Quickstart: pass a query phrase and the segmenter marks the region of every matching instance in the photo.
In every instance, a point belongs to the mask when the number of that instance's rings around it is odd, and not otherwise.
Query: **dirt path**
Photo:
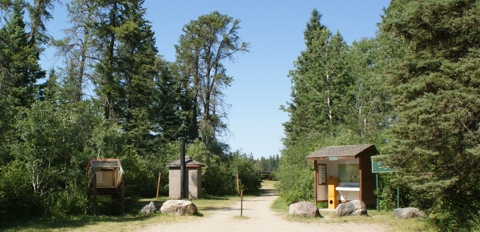
[[[288,221],[281,217],[275,212],[270,209],[271,204],[279,197],[269,193],[243,201],[243,218],[238,217],[240,214],[240,203],[233,206],[219,210],[209,211],[214,214],[204,218],[196,219],[191,222],[165,223],[153,225],[145,228],[141,231],[171,231],[194,232],[202,232],[249,231],[261,231],[266,232],[273,231],[277,232],[288,231],[304,232],[313,231],[317,232],[322,231],[343,231],[368,232],[385,231],[386,228],[378,225],[354,223],[305,223]]]

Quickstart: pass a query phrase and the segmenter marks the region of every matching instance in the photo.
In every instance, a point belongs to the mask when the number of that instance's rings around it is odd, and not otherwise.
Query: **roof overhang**
[[[334,146],[324,147],[314,152],[306,157],[307,160],[336,160],[355,159],[363,155],[367,154],[371,154],[375,155],[379,153],[378,152],[373,144],[364,144],[360,145],[354,145]]]

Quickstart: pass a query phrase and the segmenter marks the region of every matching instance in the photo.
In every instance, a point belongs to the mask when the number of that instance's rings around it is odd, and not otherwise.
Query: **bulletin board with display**
[[[327,169],[326,164],[318,164],[317,167],[318,179],[317,177],[318,182],[318,185],[326,185],[327,183]]]

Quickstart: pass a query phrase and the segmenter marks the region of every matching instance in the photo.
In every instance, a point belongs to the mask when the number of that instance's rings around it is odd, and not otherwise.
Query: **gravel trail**
[[[271,231],[278,232],[290,232],[294,231],[299,232],[340,231],[370,232],[385,231],[389,229],[379,225],[356,223],[310,223],[294,222],[286,220],[270,209],[271,204],[279,197],[271,193],[268,193],[243,201],[243,218],[239,217],[240,213],[240,202],[230,207],[217,210],[207,211],[213,213],[203,218],[195,219],[190,222],[186,222],[164,223],[152,225],[141,230],[146,232],[161,231],[196,232],[203,232],[248,231],[262,231],[267,232]]]

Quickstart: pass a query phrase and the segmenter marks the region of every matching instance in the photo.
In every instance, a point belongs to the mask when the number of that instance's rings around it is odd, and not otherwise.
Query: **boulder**
[[[186,215],[186,214],[191,215],[195,213],[197,209],[195,205],[190,201],[184,200],[168,200],[162,205],[161,210],[161,212],[165,214]]]
[[[156,208],[154,202],[150,202],[150,203],[146,205],[142,208],[140,212],[146,214],[154,213],[156,210]]]
[[[336,209],[336,216],[340,217],[341,216],[354,216],[367,215],[367,211],[366,206],[364,202],[360,200],[353,200],[348,202],[339,204]]]
[[[406,219],[416,217],[424,217],[426,216],[425,213],[417,208],[409,207],[405,208],[398,208],[394,209],[392,214],[393,214],[394,217],[399,218]]]
[[[303,216],[314,217],[317,215],[318,209],[316,205],[312,203],[308,202],[300,202],[292,204],[289,207],[289,213],[290,215]]]

